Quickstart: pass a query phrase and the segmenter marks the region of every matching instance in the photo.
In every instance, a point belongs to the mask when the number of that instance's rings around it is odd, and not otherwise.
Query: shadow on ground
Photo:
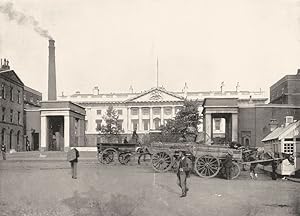
[[[87,215],[92,216],[125,216],[140,215],[142,210],[143,203],[145,199],[145,195],[143,194],[138,197],[133,198],[127,195],[119,194],[118,193],[114,194],[109,194],[102,191],[98,191],[91,187],[88,191],[84,193],[80,193],[76,191],[73,194],[73,196],[62,201],[66,206],[68,206],[75,216],[83,216]]]

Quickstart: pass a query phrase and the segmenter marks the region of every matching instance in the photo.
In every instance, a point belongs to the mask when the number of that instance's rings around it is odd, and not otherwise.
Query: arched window
[[[19,130],[17,133],[17,149],[19,150],[20,141],[21,137],[20,138],[21,133]]]
[[[1,90],[0,94],[1,98],[5,99],[6,97],[6,90],[5,92],[6,88],[4,83],[2,83],[1,86]]]
[[[249,138],[245,138],[245,146],[249,146],[250,145],[250,141]]]
[[[12,149],[13,133],[13,130],[10,130],[9,141],[9,148]]]
[[[3,128],[1,132],[1,143],[0,144],[6,143],[5,142],[5,128]]]

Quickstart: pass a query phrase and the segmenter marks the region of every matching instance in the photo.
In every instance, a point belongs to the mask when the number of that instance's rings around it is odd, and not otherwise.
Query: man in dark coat
[[[224,169],[225,167],[225,172],[227,180],[230,180],[231,178],[231,168],[233,167],[233,163],[232,160],[233,154],[232,150],[228,150],[228,152],[225,159],[223,163]]]
[[[271,173],[272,180],[276,180],[277,179],[277,175],[276,171],[277,167],[277,163],[274,159],[271,163],[272,169],[272,175]]]
[[[26,136],[26,151],[30,151],[30,142],[28,138],[28,136]]]
[[[132,136],[132,140],[136,145],[138,143],[138,139],[139,137],[136,131],[136,129],[134,129]]]
[[[74,160],[70,161],[72,170],[72,177],[73,179],[77,179],[77,165],[79,156],[79,152],[75,147],[74,149],[76,153],[76,158]]]
[[[186,181],[188,176],[189,178],[192,167],[192,164],[190,159],[182,152],[179,153],[179,154],[177,174],[177,183],[180,188],[181,188],[182,192],[181,196],[179,197],[184,197],[186,196],[189,189],[187,188]]]
[[[6,160],[6,145],[3,143],[2,142],[1,149],[3,160]]]

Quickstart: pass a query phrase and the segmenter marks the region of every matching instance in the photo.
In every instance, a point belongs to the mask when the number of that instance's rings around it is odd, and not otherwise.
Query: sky
[[[269,87],[286,74],[295,74],[300,66],[300,0],[130,0],[0,0],[0,48],[0,57],[9,59],[10,65],[26,85],[43,93],[43,99],[46,99],[47,89],[48,47],[48,37],[52,37],[56,42],[56,70],[58,95],[74,94],[76,90],[82,93],[92,93],[92,88],[98,85],[102,93],[119,92],[128,92],[131,84],[135,92],[144,91],[156,86],[156,71],[158,58],[159,85],[171,91],[182,91],[185,81],[190,91],[219,91],[221,82],[225,83],[224,90],[235,90],[236,83],[239,82],[240,90],[263,91],[269,92]],[[13,10],[25,15],[26,20],[21,22],[10,18],[2,11],[9,1]]]

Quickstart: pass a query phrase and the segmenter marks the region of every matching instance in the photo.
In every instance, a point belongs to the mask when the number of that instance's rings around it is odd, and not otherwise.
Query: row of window
[[[27,94],[27,97],[25,93],[24,95],[24,102],[30,102],[30,103],[39,105],[40,103],[40,99],[36,99],[35,100],[33,96],[29,96]],[[26,98],[28,97],[29,99]],[[36,100],[36,102],[34,101]]]
[[[160,115],[161,113],[161,109],[163,109],[164,115],[171,115],[172,113],[172,107],[168,107],[162,108],[156,107],[158,108],[153,108],[153,115]],[[139,108],[131,108],[131,115],[138,115],[139,113]],[[142,115],[149,115],[150,113],[150,108],[142,108]],[[123,110],[119,109],[117,111],[119,116],[122,115],[123,115]],[[101,115],[102,114],[102,110],[97,110],[97,115]],[[178,106],[176,109],[176,112],[178,112],[180,108]]]
[[[15,99],[14,88],[11,86],[6,86],[3,82],[0,87],[0,98],[5,99],[7,99],[7,95],[9,92],[9,95],[8,96],[10,101],[14,101]],[[17,100],[16,100],[20,105],[21,101],[21,91],[19,90],[17,90]],[[7,88],[9,88],[9,91],[7,91]]]
[[[96,122],[96,130],[99,131],[101,130],[102,125],[102,121],[101,119],[97,119]],[[119,130],[123,130],[123,120],[119,120],[117,121],[117,125],[119,129]],[[88,130],[88,122],[86,119],[85,123],[86,121],[86,125],[85,129]]]
[[[118,108],[117,112],[119,116],[122,115],[123,115],[123,110],[119,109]],[[97,115],[101,115],[102,114],[102,110],[97,110],[96,113],[97,111]]]
[[[150,120],[148,119],[143,119],[142,122],[142,130],[146,131],[150,130]],[[154,119],[153,120],[153,125],[155,130],[158,130],[160,128],[161,124],[161,119],[157,118],[156,118]],[[132,125],[132,129],[134,130],[138,130],[139,128],[139,121],[137,120],[131,120]],[[164,124],[166,124],[168,120],[166,118],[164,121]]]
[[[143,119],[142,122],[142,130],[147,131],[150,129],[150,120],[148,119]],[[161,125],[161,119],[159,118],[154,118],[153,121],[153,125],[155,130],[158,130]],[[132,129],[139,129],[139,121],[140,120],[135,119],[131,120]],[[102,126],[103,120],[99,119],[98,119],[96,121],[95,119],[96,125],[96,130],[99,131],[100,131]],[[117,122],[119,130],[123,130],[123,120],[118,120],[118,122]],[[85,123],[86,125],[85,129],[88,130],[88,122],[86,119]],[[169,119],[165,119],[164,122],[165,125]]]
[[[8,131],[4,128],[1,130],[0,139],[0,144],[4,143],[8,143],[8,148],[11,149],[13,148],[13,139],[14,139],[13,137],[15,136],[16,137],[16,141],[17,147],[18,147],[22,138],[22,136],[21,131],[16,131],[18,132],[14,135],[14,132],[12,129]],[[8,135],[8,141],[6,137],[6,136]]]
[[[9,109],[8,111],[5,107],[2,107],[1,111],[2,109],[1,121],[3,122],[7,122],[14,123],[14,113],[13,109]],[[21,125],[19,124],[23,123],[21,121],[21,112],[17,111],[17,124]]]

